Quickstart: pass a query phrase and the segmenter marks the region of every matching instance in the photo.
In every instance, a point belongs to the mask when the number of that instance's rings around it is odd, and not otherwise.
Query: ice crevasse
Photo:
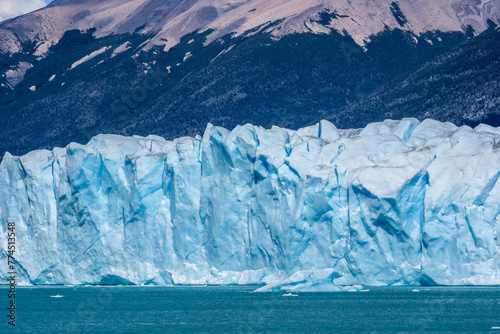
[[[296,131],[277,127],[267,129],[247,124],[230,131],[209,124],[203,136],[185,137],[170,141],[157,136],[137,136],[97,135],[86,145],[71,143],[68,147],[34,151],[20,157],[6,153],[0,165],[0,278],[5,283],[8,277],[7,244],[8,222],[16,222],[16,262],[21,282],[27,284],[263,284],[259,291],[337,291],[351,287],[385,285],[500,285],[500,128],[481,125],[473,128],[430,120],[403,119],[370,124],[363,129],[339,130],[327,120]]]

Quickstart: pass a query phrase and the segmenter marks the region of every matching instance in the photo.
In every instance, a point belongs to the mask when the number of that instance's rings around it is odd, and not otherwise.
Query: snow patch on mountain
[[[33,67],[34,66],[30,63],[21,61],[15,68],[14,68],[7,70],[5,74],[5,78],[8,85],[11,89],[12,89],[23,80],[26,71]]]
[[[130,48],[131,43],[127,41],[127,42],[124,43],[116,48],[115,49],[112,54],[111,57],[112,58],[119,54],[124,52]]]
[[[73,69],[78,66],[96,57],[105,52],[111,48],[110,46],[105,46],[107,47],[103,47],[100,49],[95,51],[90,54],[85,56],[79,60],[75,62],[71,65],[70,69]]]

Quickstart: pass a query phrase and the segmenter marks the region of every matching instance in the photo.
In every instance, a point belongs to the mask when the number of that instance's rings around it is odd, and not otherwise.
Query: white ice
[[[360,130],[339,130],[327,121],[296,131],[275,127],[267,129],[251,125],[238,126],[232,132],[209,124],[203,136],[180,138],[170,142],[156,136],[142,137],[97,135],[86,146],[73,143],[64,148],[34,151],[21,157],[6,154],[0,166],[0,232],[1,258],[6,256],[7,222],[15,222],[19,278],[22,282],[36,284],[265,284],[259,291],[357,291],[365,286],[439,284],[500,284],[500,129],[482,125],[474,129],[430,120],[405,119],[371,124]],[[0,260],[0,276],[4,282],[7,276],[6,260]]]

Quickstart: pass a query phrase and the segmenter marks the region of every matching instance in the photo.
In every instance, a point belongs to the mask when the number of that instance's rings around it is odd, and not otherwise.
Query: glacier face
[[[267,284],[263,290],[339,290],[347,286],[371,285],[468,284],[500,284],[500,128],[481,125],[474,129],[430,120],[403,119],[369,124],[365,129],[339,130],[327,120],[296,131],[274,127],[269,129],[248,125],[236,127],[232,132],[209,124],[203,136],[167,141],[158,136],[138,137],[98,135],[86,145],[71,143],[65,148],[34,151],[22,157],[6,154],[0,166],[0,224],[1,245],[0,276],[4,282],[7,276],[6,258],[7,222],[16,222],[17,259],[22,281],[34,284]]]

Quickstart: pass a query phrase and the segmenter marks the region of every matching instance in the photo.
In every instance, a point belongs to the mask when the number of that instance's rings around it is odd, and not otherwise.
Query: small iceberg
[[[353,285],[349,286],[346,286],[344,287],[345,291],[350,292],[358,292],[364,289],[362,285]]]
[[[413,289],[412,292],[419,292],[421,291],[417,289]]]
[[[298,294],[287,293],[285,294],[281,295],[284,297],[298,296]]]
[[[493,330],[500,330],[500,326],[494,326],[490,328]]]
[[[53,298],[62,298],[65,296],[61,295],[56,295],[52,296],[49,297]]]

